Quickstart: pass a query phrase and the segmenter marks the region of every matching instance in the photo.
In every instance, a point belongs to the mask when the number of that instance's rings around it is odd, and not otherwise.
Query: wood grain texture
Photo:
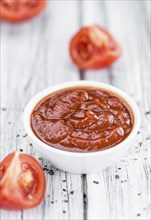
[[[31,210],[20,212],[15,212],[1,211],[1,219],[7,220],[48,219],[54,220],[71,219],[85,220],[100,219],[150,219],[150,174],[151,170],[150,165],[150,75],[150,21],[150,1],[108,1],[97,0],[95,1],[62,1],[57,0],[48,2],[46,10],[38,17],[28,22],[20,24],[13,25],[5,23],[1,23],[1,112],[1,158],[3,158],[9,153],[15,150],[23,149],[24,152],[35,156],[43,166],[45,165],[54,171],[54,175],[51,175],[46,172],[47,184],[47,190],[45,198],[42,204],[38,207]],[[50,162],[43,160],[30,144],[30,140],[25,134],[22,122],[22,116],[23,110],[27,102],[38,92],[47,87],[65,81],[76,80],[78,79],[85,79],[109,83],[127,92],[137,103],[141,111],[142,118],[142,122],[139,134],[127,153],[121,160],[109,168],[98,173],[89,175],[75,175],[58,170],[51,166]],[[69,41],[72,35],[82,26],[96,23],[106,28],[111,32],[121,45],[123,53],[121,58],[110,68],[97,71],[84,71],[80,72],[71,62],[68,51]]]

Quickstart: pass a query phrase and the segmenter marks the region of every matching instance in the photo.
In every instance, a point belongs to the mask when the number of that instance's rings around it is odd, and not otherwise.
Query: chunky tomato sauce
[[[123,141],[130,133],[132,129],[133,125],[133,115],[129,107],[125,101],[121,98],[114,94],[108,91],[104,91],[96,88],[84,87],[79,88],[72,88],[64,90],[61,90],[55,93],[51,94],[40,101],[33,111],[31,115],[31,125],[34,132],[39,139],[45,143],[56,148],[67,151],[78,152],[93,152],[107,149],[112,147]]]

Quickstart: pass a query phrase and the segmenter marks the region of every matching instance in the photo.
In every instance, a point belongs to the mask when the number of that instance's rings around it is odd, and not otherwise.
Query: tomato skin
[[[93,26],[84,27],[80,29],[80,31],[75,34],[71,40],[70,43],[69,49],[71,58],[75,65],[81,69],[86,70],[95,70],[107,67],[109,66],[119,58],[121,54],[121,49],[119,45],[111,35],[104,29],[96,25],[91,25]],[[89,57],[89,59],[83,59],[80,54],[80,44],[85,44],[84,39],[85,38],[86,39],[87,38],[86,42],[86,46],[91,46],[90,50],[85,52],[84,50],[85,55]],[[92,39],[92,33],[94,32],[95,35],[96,30],[98,35],[95,44],[95,39]],[[101,46],[97,45],[100,40],[100,45],[102,40],[101,37],[101,33],[105,41]],[[85,51],[87,48],[85,49],[84,47]]]
[[[33,17],[39,14],[44,8],[46,4],[46,1],[48,0],[37,0],[39,1],[36,7],[31,9],[30,11],[30,9],[26,11],[26,14],[23,10],[15,12],[15,11],[13,12],[7,8],[3,6],[3,4],[4,3],[0,2],[1,11],[0,9],[0,19],[6,21],[13,23],[21,22],[32,18]],[[21,2],[20,5],[22,4]]]
[[[46,182],[44,173],[40,165],[36,159],[26,154],[21,154],[15,152],[14,152],[10,154],[0,163],[0,171],[2,172],[0,185],[0,207],[1,209],[12,210],[20,210],[32,208],[38,206],[44,198],[46,186]],[[37,182],[36,189],[33,195],[32,199],[27,198],[23,193],[22,187],[18,184],[18,180],[19,178],[17,175],[17,181],[14,181],[13,177],[16,175],[15,170],[14,173],[10,172],[8,176],[7,169],[9,170],[13,160],[15,160],[14,163],[16,163],[17,168],[20,169],[18,166],[19,165],[17,161],[15,158],[17,153],[19,154],[18,161],[20,161],[20,168],[22,166],[21,165],[27,163],[29,167],[33,169],[37,176]],[[5,178],[5,181],[2,180]],[[3,169],[4,167],[4,171],[3,173]]]

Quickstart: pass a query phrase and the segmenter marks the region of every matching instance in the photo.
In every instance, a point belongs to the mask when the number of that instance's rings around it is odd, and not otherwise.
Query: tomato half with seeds
[[[80,30],[77,34],[72,37],[70,44],[70,55],[74,63],[81,69],[94,69],[92,70],[104,68],[109,66],[119,58],[121,54],[121,50],[119,45],[111,35],[104,29],[96,25],[92,25],[92,26],[85,27]]]
[[[0,17],[3,21],[4,20],[12,22],[17,22],[25,20],[31,18],[36,15],[40,13],[43,9],[45,7],[46,1],[47,0],[0,0]]]
[[[14,152],[10,154],[0,163],[0,208],[10,210],[21,210],[31,208],[36,206],[40,204],[44,197],[45,193],[46,185],[45,176],[43,171],[39,163],[33,157],[26,154],[21,154],[18,152]]]

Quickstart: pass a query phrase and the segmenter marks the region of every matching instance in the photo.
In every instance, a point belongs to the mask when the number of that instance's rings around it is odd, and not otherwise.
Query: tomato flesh
[[[95,25],[91,26],[82,28],[71,40],[70,45],[70,54],[73,61],[79,68],[84,69],[98,69],[110,66],[110,65],[118,59],[121,53],[121,50],[119,45],[118,44],[108,32],[102,28]]]
[[[45,6],[46,2],[46,0],[0,0],[0,6],[1,8],[0,13],[0,17],[2,20],[6,20],[12,22],[17,22],[25,20],[30,18],[36,15],[42,11]]]
[[[17,152],[16,152],[9,154],[0,164],[0,208],[11,210],[19,210],[31,208],[36,206],[40,204],[44,197],[45,192],[46,184],[44,173],[40,165],[39,164],[33,157],[26,154],[20,154]]]

